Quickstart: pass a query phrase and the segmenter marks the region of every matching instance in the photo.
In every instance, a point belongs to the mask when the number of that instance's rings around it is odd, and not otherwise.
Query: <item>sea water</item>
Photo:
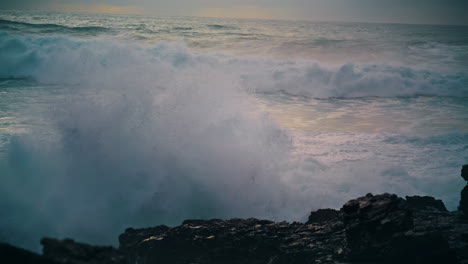
[[[118,235],[127,227],[145,227],[163,224],[176,225],[189,218],[255,217],[275,220],[304,221],[311,210],[327,207],[338,208],[349,199],[366,194],[388,192],[400,195],[430,195],[442,199],[451,210],[456,209],[463,182],[459,174],[461,166],[468,162],[468,26],[380,24],[173,17],[1,11],[0,16],[0,212],[0,240],[32,249],[39,249],[39,239],[44,236],[71,237],[84,242],[116,245]]]

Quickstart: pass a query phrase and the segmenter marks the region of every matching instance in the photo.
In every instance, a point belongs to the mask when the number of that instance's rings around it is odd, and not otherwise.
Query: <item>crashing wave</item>
[[[210,77],[217,70],[225,70],[238,84],[240,89],[251,92],[266,93],[283,92],[287,94],[318,98],[341,97],[365,97],[369,96],[388,97],[413,96],[423,95],[430,96],[452,96],[463,97],[468,96],[468,72],[438,72],[396,65],[372,64],[356,64],[350,63],[339,66],[329,66],[311,61],[279,61],[266,58],[238,57],[216,54],[205,54],[194,52],[179,44],[161,43],[153,47],[134,44],[125,44],[112,40],[103,40],[85,41],[60,36],[35,38],[19,36],[3,32],[0,36],[0,61],[0,78],[15,78],[30,77],[42,82],[63,83],[81,83],[93,76],[143,65],[156,68],[159,63],[170,63],[182,71],[187,67],[191,67]]]

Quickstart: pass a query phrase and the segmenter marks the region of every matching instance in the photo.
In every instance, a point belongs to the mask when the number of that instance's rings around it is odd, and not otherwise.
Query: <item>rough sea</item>
[[[399,195],[430,195],[442,199],[450,209],[455,210],[464,183],[459,174],[462,165],[468,163],[468,27],[457,26],[347,23],[201,18],[0,11],[0,240],[35,250],[39,249],[39,239],[44,236],[65,237],[96,244],[116,244],[118,234],[128,227],[180,224],[183,219],[250,217],[303,222],[311,210],[325,207],[338,208],[347,200],[369,193],[395,193]]]

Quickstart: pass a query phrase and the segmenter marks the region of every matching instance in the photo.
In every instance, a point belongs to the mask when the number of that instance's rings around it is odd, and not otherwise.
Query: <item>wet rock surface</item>
[[[376,195],[368,194],[343,204],[342,210],[322,209],[311,213],[306,223],[292,223],[253,219],[209,220],[187,220],[177,227],[160,226],[138,229],[129,228],[119,236],[120,245],[118,249],[110,247],[94,246],[75,242],[70,240],[42,239],[43,248],[43,256],[0,243],[0,254],[2,263],[24,263],[55,264],[59,263],[82,264],[135,264],[186,264],[240,264],[349,263],[367,263],[456,264],[468,264],[468,219],[462,211],[448,212],[441,200],[430,197],[411,196],[404,199],[392,194],[384,194]],[[463,204],[465,188],[462,193],[461,209]]]

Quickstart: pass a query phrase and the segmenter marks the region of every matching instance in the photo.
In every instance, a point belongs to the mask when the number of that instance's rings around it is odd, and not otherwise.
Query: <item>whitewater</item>
[[[183,219],[250,217],[303,222],[311,210],[326,207],[337,208],[349,199],[366,194],[388,192],[400,195],[430,195],[443,199],[450,210],[456,208],[463,183],[459,175],[461,165],[468,163],[468,27],[454,26],[348,23],[265,20],[248,20],[184,17],[154,17],[119,15],[0,11],[0,212],[0,240],[37,251],[40,237],[72,237],[80,241],[98,244],[116,244],[115,235],[130,227],[180,224]]]

